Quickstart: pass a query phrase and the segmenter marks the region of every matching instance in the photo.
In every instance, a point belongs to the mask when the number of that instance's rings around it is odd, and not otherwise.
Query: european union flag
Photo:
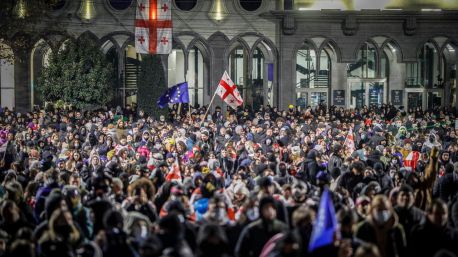
[[[182,83],[178,84],[171,87],[158,99],[157,103],[160,108],[164,108],[167,104],[184,103],[189,103],[188,85],[186,81]]]
[[[318,248],[328,245],[333,244],[334,240],[334,234],[337,230],[337,224],[334,207],[331,197],[330,192],[326,188],[321,197],[320,204],[318,212],[317,219],[314,225],[308,249],[309,252],[311,252]]]

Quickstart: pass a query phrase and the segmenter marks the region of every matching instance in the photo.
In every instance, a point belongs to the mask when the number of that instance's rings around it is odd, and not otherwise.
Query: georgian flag
[[[352,128],[351,127],[347,135],[344,143],[348,148],[348,150],[349,148],[352,154],[355,150],[355,146],[353,132]]]
[[[137,0],[135,27],[135,45],[137,53],[152,54],[169,54],[172,49],[172,30],[171,7],[171,0]]]
[[[220,96],[222,100],[234,109],[237,109],[237,107],[243,104],[243,100],[236,86],[230,78],[226,71],[225,71],[216,90],[216,94]]]
[[[411,171],[414,172],[416,168],[416,166],[420,156],[420,153],[417,151],[411,151],[404,160],[403,164],[406,169]]]

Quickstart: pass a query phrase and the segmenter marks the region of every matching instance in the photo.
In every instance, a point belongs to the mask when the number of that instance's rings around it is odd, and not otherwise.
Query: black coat
[[[374,221],[369,218],[364,221],[358,225],[356,232],[356,238],[366,242],[375,244],[379,249],[382,257],[401,257],[405,256],[406,248],[406,243],[405,234],[402,225],[396,222],[396,217],[392,216],[388,222],[382,226],[376,225]],[[425,256],[423,255],[417,255],[420,256]]]
[[[340,186],[344,188],[348,191],[351,192],[353,192],[353,190],[357,184],[362,182],[363,180],[363,175],[356,175],[352,173],[354,172],[345,172],[340,178],[338,184],[338,186]]]
[[[433,192],[435,196],[439,197],[446,202],[450,200],[448,199],[453,196],[457,191],[458,193],[458,174],[451,173],[447,173],[449,174],[446,174],[438,180]]]
[[[374,176],[375,180],[380,184],[382,191],[383,192],[385,192],[392,189],[394,186],[393,182],[391,178],[388,174],[384,173],[380,174],[375,173]]]
[[[258,257],[260,254],[265,244],[269,240],[275,235],[279,233],[283,232],[287,230],[287,225],[279,220],[275,220],[272,222],[265,222],[261,219],[260,219],[249,224],[242,232],[237,243],[235,254],[236,257]]]
[[[458,252],[458,240],[456,231],[446,226],[441,227],[437,227],[431,223],[427,218],[425,223],[416,226],[412,229],[411,236],[409,246],[409,252],[410,256],[432,256],[440,250],[445,249],[450,251],[454,253]]]
[[[394,208],[399,218],[399,222],[403,227],[405,231],[407,239],[407,241],[409,241],[411,232],[413,228],[413,227],[423,222],[424,222],[425,216],[424,212],[420,209],[414,206],[410,208],[402,208],[398,206]]]

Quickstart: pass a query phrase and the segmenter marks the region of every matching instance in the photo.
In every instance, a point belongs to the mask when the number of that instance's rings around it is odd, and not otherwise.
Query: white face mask
[[[388,210],[384,210],[382,211],[374,211],[373,215],[374,219],[377,223],[381,225],[386,223],[390,218],[391,216],[391,212]]]

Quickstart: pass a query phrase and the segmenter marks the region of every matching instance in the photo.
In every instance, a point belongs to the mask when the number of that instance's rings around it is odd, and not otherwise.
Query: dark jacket
[[[325,167],[319,165],[315,158],[316,158],[318,154],[316,150],[312,150],[307,154],[307,158],[303,164],[304,165],[305,179],[307,181],[308,181],[314,185],[316,185],[316,177],[319,171],[325,170]]]
[[[351,171],[343,174],[341,176],[338,183],[338,186],[340,186],[344,188],[350,192],[353,192],[353,190],[357,184],[362,182],[363,180],[363,175],[356,175],[352,172]]]
[[[398,206],[397,205],[394,209],[399,218],[399,222],[403,227],[406,234],[407,240],[408,241],[409,241],[411,233],[413,227],[423,222],[424,222],[425,216],[424,212],[418,208],[414,206],[410,208],[402,208]]]
[[[383,225],[379,225],[370,217],[365,220],[359,224],[356,230],[356,238],[366,242],[375,244],[379,249],[380,253],[382,257],[401,257],[405,256],[406,244],[406,240],[404,230],[402,226],[398,223],[398,219],[395,214],[391,216],[390,220]]]
[[[287,225],[279,220],[275,220],[271,222],[267,222],[260,219],[249,224],[242,232],[237,243],[235,251],[235,257],[258,257],[260,254],[266,242],[272,238],[276,234],[283,232],[287,230]]]
[[[435,253],[441,249],[445,249],[455,253],[458,252],[457,236],[457,232],[449,227],[445,226],[441,227],[438,227],[433,224],[427,219],[423,224],[415,226],[412,230],[409,246],[409,250],[410,256],[434,256]]]
[[[388,174],[384,173],[378,174],[379,173],[375,173],[374,176],[375,180],[380,184],[382,191],[383,192],[385,192],[392,189],[394,186],[393,182],[391,178]]]
[[[448,199],[453,196],[455,192],[458,192],[458,174],[454,172],[446,174],[438,180],[435,187],[434,188],[433,192],[434,196],[439,197],[446,202],[450,200]]]

